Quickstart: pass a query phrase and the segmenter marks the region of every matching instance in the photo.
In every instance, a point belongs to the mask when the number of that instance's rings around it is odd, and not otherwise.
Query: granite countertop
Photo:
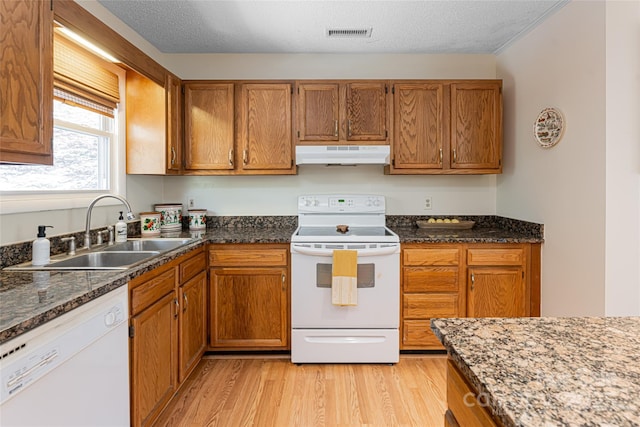
[[[640,426],[640,362],[640,317],[595,318],[432,319],[432,328],[447,350],[452,360],[481,395],[486,398],[490,412],[506,426]]]
[[[126,270],[94,271],[0,271],[0,344],[61,315],[114,289],[127,284],[129,280],[155,268],[207,243],[288,243],[296,227],[286,226],[278,227],[213,228],[203,232],[184,232],[168,236],[186,238],[195,237],[193,242],[174,250],[161,254],[157,257]]]
[[[123,271],[51,271],[46,274],[32,271],[18,272],[0,270],[0,344],[114,289],[127,284],[129,280],[206,243],[289,243],[297,225],[297,216],[249,216],[245,217],[207,217],[207,231],[173,233],[166,237],[194,237],[194,242]],[[470,230],[462,230],[452,233],[448,230],[429,231],[417,229],[414,221],[423,217],[407,216],[387,216],[387,225],[399,234],[401,243],[418,242],[459,242],[504,243],[542,242],[542,229],[540,225],[497,217],[483,216],[458,218],[477,220],[476,227]],[[12,265],[29,260],[31,241],[0,248],[3,266]],[[66,248],[59,237],[52,238],[52,249],[61,252]],[[78,233],[77,240],[83,237]]]

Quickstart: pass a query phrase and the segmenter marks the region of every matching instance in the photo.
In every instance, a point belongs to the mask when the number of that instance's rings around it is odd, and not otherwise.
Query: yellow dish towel
[[[332,304],[342,306],[353,306],[357,305],[357,250],[333,250],[333,256],[332,279]]]

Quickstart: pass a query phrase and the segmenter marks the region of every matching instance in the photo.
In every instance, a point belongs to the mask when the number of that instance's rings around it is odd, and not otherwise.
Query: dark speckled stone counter
[[[92,271],[49,272],[48,278],[39,272],[18,272],[0,271],[0,344],[75,308],[116,288],[127,284],[129,280],[206,243],[288,243],[297,226],[297,216],[241,216],[237,217],[207,217],[207,231],[173,233],[165,237],[194,237],[194,242],[123,271],[96,272]],[[401,242],[542,242],[542,229],[540,225],[491,216],[457,217],[477,221],[475,229],[452,233],[444,230],[435,233],[415,228],[415,220],[424,217],[406,216],[387,216],[387,225],[399,234]],[[31,242],[23,242],[18,244],[0,247],[1,262],[3,267],[30,260]],[[53,254],[63,252],[66,247],[60,240],[60,236],[55,236],[51,239]],[[76,233],[78,242],[82,233]]]
[[[32,271],[26,272],[0,271],[0,344],[61,315],[114,289],[127,284],[129,280],[176,258],[187,252],[207,243],[289,243],[291,236],[295,230],[297,224],[284,221],[278,222],[279,226],[262,228],[264,221],[248,220],[244,223],[226,222],[224,227],[209,228],[205,231],[174,233],[165,237],[193,237],[195,241],[172,251],[167,252],[125,271]]]
[[[452,360],[486,401],[490,412],[506,426],[606,426],[628,427],[640,425],[640,324],[640,317],[620,317],[616,318],[527,318],[505,319],[432,319],[432,328],[447,350]]]

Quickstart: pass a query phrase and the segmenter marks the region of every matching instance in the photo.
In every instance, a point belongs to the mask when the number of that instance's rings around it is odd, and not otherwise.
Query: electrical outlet
[[[189,198],[188,201],[188,208],[193,208],[195,207],[195,203],[193,198]]]
[[[425,210],[431,210],[432,208],[432,199],[430,196],[425,198],[424,209]]]

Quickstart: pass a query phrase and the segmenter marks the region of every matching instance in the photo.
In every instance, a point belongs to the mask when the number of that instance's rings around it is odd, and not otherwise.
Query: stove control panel
[[[378,195],[308,195],[306,196],[299,196],[298,201],[298,209],[299,213],[337,213],[341,212],[354,213],[385,213],[385,197]]]

